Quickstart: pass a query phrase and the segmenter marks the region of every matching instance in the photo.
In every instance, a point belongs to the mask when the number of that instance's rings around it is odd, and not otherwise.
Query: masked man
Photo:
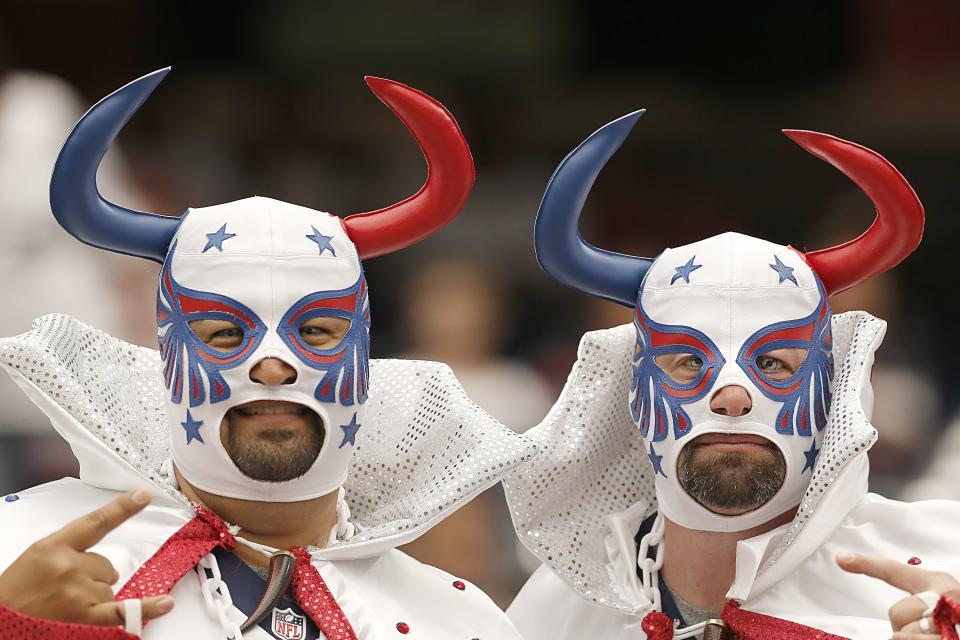
[[[473,184],[473,163],[453,116],[427,95],[392,81],[368,78],[371,89],[410,128],[429,164],[428,180],[418,194],[385,209],[344,218],[262,197],[186,211],[179,219],[132,211],[103,200],[95,185],[96,168],[118,132],[167,73],[161,70],[127,85],[95,105],[76,126],[60,154],[51,183],[51,206],[59,222],[82,243],[163,263],[156,302],[160,353],[129,345],[63,315],[40,318],[30,333],[0,341],[0,363],[69,441],[80,462],[81,479],[69,478],[9,496],[1,503],[0,637],[6,638],[217,638],[248,639],[517,638],[510,622],[479,589],[396,551],[532,455],[532,446],[473,406],[446,366],[427,362],[369,361],[370,305],[360,259],[390,253],[428,237],[459,213]]]
[[[867,492],[868,450],[878,435],[869,422],[873,399],[868,376],[886,324],[860,311],[832,318],[828,297],[894,266],[916,248],[922,235],[923,210],[912,189],[894,167],[873,151],[830,136],[804,131],[784,132],[802,147],[841,170],[869,195],[877,207],[877,220],[863,236],[838,247],[808,253],[732,232],[662,252],[655,260],[602,251],[584,242],[576,229],[582,206],[599,171],[622,143],[642,111],[615,120],[592,135],[562,162],[546,189],[536,223],[536,251],[543,270],[565,285],[634,308],[634,324],[586,334],[562,396],[544,421],[528,433],[542,450],[535,460],[507,476],[507,493],[519,537],[543,563],[507,611],[526,640],[593,637],[611,640],[704,637],[768,638],[889,637],[888,608],[903,596],[894,586],[843,572],[834,559],[840,551],[865,552],[956,574],[960,569],[955,538],[960,531],[960,505],[945,502],[897,503]]]

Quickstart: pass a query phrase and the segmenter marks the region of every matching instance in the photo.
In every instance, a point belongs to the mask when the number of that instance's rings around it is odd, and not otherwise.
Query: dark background
[[[892,325],[876,366],[901,367],[929,383],[940,399],[921,408],[933,416],[913,451],[896,450],[884,465],[894,487],[921,473],[939,427],[957,407],[960,368],[950,346],[958,313],[957,266],[960,184],[960,3],[944,0],[751,3],[491,2],[251,2],[205,3],[35,0],[0,4],[0,69],[33,69],[57,75],[77,87],[86,106],[143,73],[172,64],[174,70],[118,138],[141,200],[122,204],[169,214],[258,194],[340,214],[379,208],[413,193],[424,178],[424,163],[404,128],[364,87],[363,74],[384,76],[415,86],[442,101],[454,113],[473,149],[478,177],[474,195],[456,222],[416,248],[366,262],[373,308],[375,357],[411,349],[402,321],[405,277],[437,256],[466,257],[490,273],[503,297],[504,334],[498,355],[529,364],[559,392],[582,331],[628,321],[629,315],[556,285],[535,266],[531,229],[542,189],[557,163],[590,132],[626,112],[648,108],[631,137],[598,180],[584,214],[583,232],[590,241],[607,249],[646,255],[732,229],[803,249],[823,248],[859,235],[874,217],[871,202],[842,175],[804,152],[778,132],[782,128],[814,129],[854,140],[885,155],[906,175],[927,207],[927,231],[919,250],[866,295],[844,294],[832,301],[838,310],[861,304],[888,317]],[[152,309],[143,308],[141,319],[149,334]],[[151,269],[131,260],[129,270]],[[917,402],[907,394],[895,402]]]

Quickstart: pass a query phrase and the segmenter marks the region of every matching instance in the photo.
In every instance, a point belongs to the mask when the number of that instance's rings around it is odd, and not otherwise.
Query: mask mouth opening
[[[269,482],[285,482],[302,476],[308,472],[322,452],[327,436],[328,426],[322,416],[312,409],[300,403],[280,400],[256,400],[232,407],[226,413],[221,423],[220,436],[225,451],[239,471],[251,479]]]
[[[676,476],[682,489],[701,506],[718,515],[737,516],[756,510],[774,499],[786,484],[787,466],[783,451],[772,440],[758,434],[719,432],[701,434],[687,443],[679,451],[676,464]]]

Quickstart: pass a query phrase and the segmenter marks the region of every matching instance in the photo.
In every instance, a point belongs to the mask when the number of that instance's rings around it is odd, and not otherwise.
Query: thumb
[[[103,626],[116,626],[125,624],[125,608],[124,601],[112,601],[93,606],[89,611],[88,623]],[[163,595],[140,599],[141,611],[141,619],[145,622],[162,616],[172,610],[175,603],[174,599],[168,595]]]
[[[175,602],[174,598],[168,595],[163,595],[141,599],[142,611],[142,617],[145,622],[162,616],[169,612],[173,609]]]

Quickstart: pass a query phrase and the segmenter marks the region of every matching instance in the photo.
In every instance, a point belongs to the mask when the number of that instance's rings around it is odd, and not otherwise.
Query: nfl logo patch
[[[305,616],[294,613],[292,608],[282,609],[274,608],[272,616],[272,630],[275,636],[284,640],[302,640],[306,634]]]

